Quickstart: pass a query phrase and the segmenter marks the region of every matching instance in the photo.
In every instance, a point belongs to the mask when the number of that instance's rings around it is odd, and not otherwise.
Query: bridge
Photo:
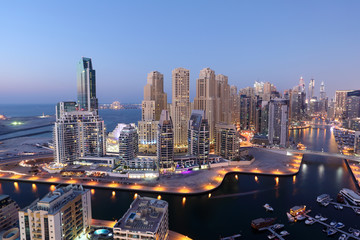
[[[310,150],[299,150],[289,149],[285,149],[280,151],[284,151],[292,153],[296,153],[309,154],[321,156],[334,157],[351,160],[360,162],[360,157],[358,156],[350,155],[346,155],[338,153],[334,153],[318,151]]]

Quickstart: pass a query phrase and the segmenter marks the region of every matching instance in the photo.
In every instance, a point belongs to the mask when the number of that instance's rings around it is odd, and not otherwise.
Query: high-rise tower
[[[161,118],[160,117],[162,110],[166,110],[167,108],[167,95],[164,91],[163,84],[164,79],[163,78],[163,74],[160,73],[156,71],[155,71],[148,73],[147,79],[147,83],[144,88],[144,101],[155,101],[155,119],[152,119],[157,121]]]
[[[167,110],[163,110],[159,121],[157,133],[157,152],[158,164],[160,172],[174,171],[174,144],[173,125],[172,120],[168,111]]]
[[[96,97],[96,82],[95,71],[92,66],[91,58],[87,58],[83,57],[78,64],[77,75],[77,81],[78,109],[82,111],[96,111],[98,108],[98,100]]]
[[[309,102],[314,96],[314,90],[315,84],[315,80],[313,78],[310,80],[309,87]]]
[[[324,100],[326,97],[325,86],[324,81],[321,82],[320,91],[320,100]]]
[[[194,110],[202,110],[204,111],[208,121],[210,133],[210,141],[214,140],[215,134],[216,112],[216,108],[215,85],[215,72],[209,68],[205,68],[200,71],[199,78],[197,79],[196,96],[194,100]]]
[[[183,146],[187,146],[187,136],[188,122],[190,115],[189,89],[189,70],[182,68],[177,68],[172,71],[172,97],[171,112],[171,116],[173,120],[174,128],[174,145],[179,147]]]

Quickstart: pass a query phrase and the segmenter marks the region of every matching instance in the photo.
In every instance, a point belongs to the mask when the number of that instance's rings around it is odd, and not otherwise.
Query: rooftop
[[[168,204],[166,201],[145,197],[142,197],[138,196],[133,202],[128,210],[124,215],[114,226],[114,228],[119,228],[122,230],[127,230],[137,232],[150,232],[155,233],[159,227],[162,219],[167,212]]]

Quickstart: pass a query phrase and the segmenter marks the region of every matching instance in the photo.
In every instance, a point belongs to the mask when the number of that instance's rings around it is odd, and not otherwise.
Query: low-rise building
[[[138,196],[133,202],[128,210],[118,222],[114,225],[113,230],[115,240],[131,240],[146,239],[167,240],[169,232],[168,223],[168,203],[165,201],[146,197],[142,197]]]
[[[76,239],[86,232],[85,231],[90,226],[92,213],[91,210],[91,198],[89,190],[85,190],[80,186],[75,186],[69,185],[69,186],[57,188],[41,199],[34,202],[29,206],[19,211],[19,217],[20,239],[25,240],[45,239],[54,240],[65,240]]]
[[[17,223],[18,219],[18,213],[19,207],[16,202],[11,199],[8,195],[0,195],[0,230],[3,230],[13,226]]]

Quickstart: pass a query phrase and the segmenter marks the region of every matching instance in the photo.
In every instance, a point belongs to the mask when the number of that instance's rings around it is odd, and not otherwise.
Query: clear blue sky
[[[343,1],[319,0],[278,1],[274,0],[198,1],[168,1],[134,1],[73,1],[8,1],[0,3],[0,103],[54,103],[64,100],[76,99],[76,64],[82,56],[91,57],[97,73],[97,93],[100,103],[111,102],[117,100],[124,102],[141,102],[143,95],[143,90],[148,72],[156,70],[164,74],[165,80],[165,89],[171,103],[171,70],[177,67],[184,67],[190,69],[191,100],[195,94],[195,82],[200,70],[205,67],[211,67],[218,74],[229,75],[229,83],[240,88],[253,85],[255,80],[272,82],[282,91],[297,84],[299,77],[303,76],[307,84],[311,77],[315,77],[317,93],[321,81],[325,81],[328,94],[333,96],[336,89],[360,89],[360,1],[356,0]]]

